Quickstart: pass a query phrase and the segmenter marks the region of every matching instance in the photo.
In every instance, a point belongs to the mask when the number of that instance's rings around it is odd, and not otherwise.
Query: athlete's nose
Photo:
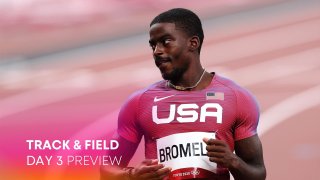
[[[157,44],[154,49],[153,54],[156,56],[162,55],[163,53],[163,46],[161,44]]]

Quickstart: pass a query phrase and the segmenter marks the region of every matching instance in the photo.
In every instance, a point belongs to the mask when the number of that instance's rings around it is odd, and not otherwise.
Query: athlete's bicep
[[[254,136],[249,137],[235,142],[235,153],[244,161],[248,164],[252,165],[253,166],[260,167],[264,168],[263,154],[262,145],[258,135],[254,135]]]

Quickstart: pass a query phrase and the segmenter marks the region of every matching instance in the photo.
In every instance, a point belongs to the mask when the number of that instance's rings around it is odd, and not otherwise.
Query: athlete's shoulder
[[[215,82],[213,83],[217,83],[221,85],[222,86],[224,86],[233,92],[235,96],[238,100],[241,99],[246,99],[250,101],[256,102],[257,104],[257,101],[254,95],[247,89],[241,86],[234,81],[228,78],[218,75],[215,74]]]
[[[215,73],[214,78],[214,83],[218,83],[224,86],[234,89],[241,88],[239,89],[243,88],[234,81],[228,78]]]
[[[216,74],[215,73],[214,79],[214,83],[218,83],[219,84],[222,86],[224,86],[233,90],[234,92],[239,93],[250,93],[247,89],[241,86],[234,81],[226,77]]]

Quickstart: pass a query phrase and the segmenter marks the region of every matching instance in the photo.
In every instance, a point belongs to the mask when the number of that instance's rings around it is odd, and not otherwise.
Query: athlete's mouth
[[[159,67],[163,64],[166,63],[171,62],[170,58],[156,57],[155,58],[155,62],[157,67]]]

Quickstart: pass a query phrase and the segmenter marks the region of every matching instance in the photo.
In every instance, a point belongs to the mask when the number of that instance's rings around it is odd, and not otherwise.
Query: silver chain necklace
[[[188,87],[178,86],[173,84],[169,81],[167,81],[167,86],[171,87],[177,90],[184,91],[192,89],[198,86],[198,85],[201,81],[206,71],[205,70],[204,68],[203,71],[203,72],[201,76],[197,82],[196,81],[195,85]]]

